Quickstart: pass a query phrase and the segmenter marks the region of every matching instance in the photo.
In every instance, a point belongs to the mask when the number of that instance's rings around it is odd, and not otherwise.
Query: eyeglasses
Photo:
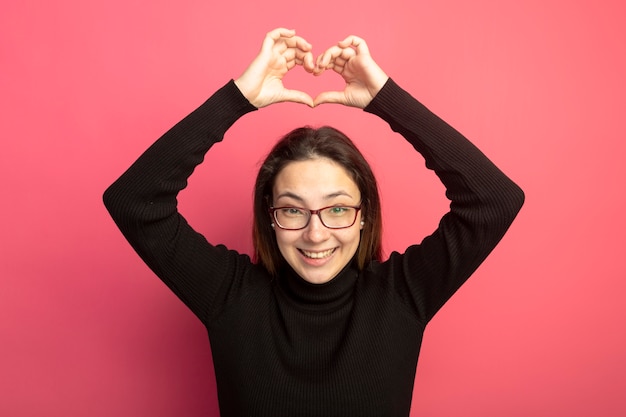
[[[284,207],[271,207],[269,210],[273,217],[277,226],[282,229],[289,230],[301,230],[308,226],[312,215],[318,215],[322,224],[329,229],[341,229],[351,227],[355,223],[357,215],[361,207],[359,206],[331,206],[313,210],[297,207],[286,206]]]

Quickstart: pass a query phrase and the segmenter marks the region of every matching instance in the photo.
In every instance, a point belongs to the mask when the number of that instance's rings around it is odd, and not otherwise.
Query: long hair
[[[337,129],[326,126],[317,129],[306,126],[293,130],[280,139],[271,150],[259,170],[254,189],[254,205],[253,238],[255,261],[266,268],[274,277],[284,261],[277,244],[275,233],[271,225],[272,221],[269,210],[273,200],[272,191],[276,177],[283,168],[291,162],[307,160],[321,157],[329,159],[342,166],[358,187],[361,194],[361,209],[364,216],[365,225],[361,232],[361,238],[356,254],[357,265],[361,271],[371,260],[382,260],[382,220],[380,198],[375,177],[367,161],[349,138]]]

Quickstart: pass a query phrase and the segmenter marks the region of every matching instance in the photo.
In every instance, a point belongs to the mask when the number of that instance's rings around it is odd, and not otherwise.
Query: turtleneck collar
[[[283,293],[297,305],[306,309],[311,310],[325,311],[332,310],[344,304],[350,297],[354,288],[358,275],[358,270],[354,261],[350,261],[334,278],[327,282],[322,284],[314,284],[307,281],[300,277],[287,263],[282,267],[279,273],[278,283]]]

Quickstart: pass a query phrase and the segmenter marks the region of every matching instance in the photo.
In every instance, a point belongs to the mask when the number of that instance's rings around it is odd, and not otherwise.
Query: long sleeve
[[[409,294],[404,301],[415,311],[423,322],[427,322],[478,267],[501,239],[518,213],[524,201],[524,195],[521,189],[503,173],[479,150],[461,134],[399,87],[392,79],[385,86],[365,110],[376,115],[387,121],[392,129],[405,137],[424,158],[427,168],[434,170],[446,188],[446,195],[450,201],[450,211],[443,216],[436,231],[419,244],[411,247],[403,254],[393,253],[387,263],[383,265],[401,296]]]
[[[227,129],[241,116],[256,109],[243,96],[231,80],[198,108],[174,126],[141,155],[139,159],[104,192],[104,202],[112,217],[123,234],[142,259],[194,313],[204,320],[216,303],[215,299],[225,286],[236,282],[235,274],[242,275],[251,264],[247,257],[227,250],[223,247],[210,245],[203,236],[195,232],[177,210],[177,194],[186,187],[188,178],[213,144],[222,140]]]
[[[523,202],[523,192],[470,143],[390,80],[365,110],[382,117],[417,149],[446,186],[451,207],[432,236],[381,263],[375,262],[360,271],[351,264],[327,284],[311,285],[286,268],[278,279],[271,280],[266,270],[252,263],[248,257],[211,244],[191,228],[177,210],[176,196],[210,147],[221,139],[228,128],[242,115],[254,109],[231,82],[157,141],[104,193],[105,204],[124,235],[146,263],[203,322],[209,334],[222,416],[409,416],[417,359],[425,324],[486,257],[506,231]]]

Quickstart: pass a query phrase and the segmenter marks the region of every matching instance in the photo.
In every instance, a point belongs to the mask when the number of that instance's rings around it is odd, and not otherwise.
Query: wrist
[[[389,76],[381,69],[374,74],[370,83],[369,91],[373,99],[377,95],[387,82],[389,80]]]
[[[259,107],[255,102],[256,95],[253,90],[246,82],[241,76],[240,78],[233,80],[235,85],[243,96],[254,106],[258,108]]]

